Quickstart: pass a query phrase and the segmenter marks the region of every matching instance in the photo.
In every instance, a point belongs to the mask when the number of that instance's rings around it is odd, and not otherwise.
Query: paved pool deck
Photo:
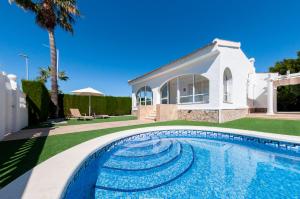
[[[151,120],[127,120],[125,121],[106,122],[98,123],[92,123],[86,124],[72,125],[53,127],[46,128],[26,129],[20,131],[15,133],[8,134],[4,137],[3,141],[24,139],[40,137],[71,133],[81,132],[95,130],[110,128],[137,125],[151,123],[155,122]]]
[[[265,113],[252,113],[247,115],[247,117],[252,118],[270,119],[274,119],[289,120],[299,120],[300,122],[300,112],[280,112],[278,113],[274,113],[276,114],[269,115]]]

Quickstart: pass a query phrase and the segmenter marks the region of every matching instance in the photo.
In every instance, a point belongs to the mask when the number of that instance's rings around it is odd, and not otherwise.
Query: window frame
[[[177,83],[176,87],[177,93],[176,92],[177,103],[175,104],[209,104],[209,89],[210,83],[209,85],[209,80],[207,77],[203,76],[200,74],[187,74],[179,76],[169,80],[165,83],[163,85],[160,90],[160,96],[163,96],[162,95],[162,89],[165,88],[167,89],[167,97],[165,97],[160,99],[160,103],[163,104],[162,102],[167,99],[167,103],[168,105],[170,101],[169,86],[170,81],[176,79]],[[184,77],[185,76],[192,76],[192,94],[186,95],[180,95],[180,78]],[[199,93],[196,94],[195,82],[196,76],[200,76],[200,77],[204,78],[205,81],[207,81],[207,92]],[[192,97],[192,101],[190,102],[181,102],[181,99],[184,98],[189,98]],[[203,100],[199,101],[195,101],[198,96],[203,96]]]
[[[227,67],[224,69],[223,76],[223,103],[232,104],[233,102],[232,95],[233,97],[233,78],[231,70]]]
[[[153,105],[153,94],[152,90],[150,86],[142,86],[141,89],[140,87],[136,93],[136,106],[140,106],[140,105],[142,106]],[[151,97],[147,96],[147,92],[150,92],[151,93]],[[148,104],[148,99],[150,102],[150,104]]]

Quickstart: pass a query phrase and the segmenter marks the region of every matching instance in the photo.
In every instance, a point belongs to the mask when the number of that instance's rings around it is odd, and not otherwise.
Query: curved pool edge
[[[58,199],[62,197],[69,182],[73,175],[80,167],[83,162],[92,154],[107,145],[108,145],[117,140],[130,136],[150,131],[171,130],[196,130],[211,131],[223,133],[227,133],[270,140],[298,144],[300,144],[300,136],[294,136],[261,132],[245,130],[226,128],[199,126],[157,126],[155,127],[150,127],[140,128],[116,132],[114,133],[98,137],[75,146],[52,157],[33,168],[0,190],[0,198],[14,198],[33,199],[37,198],[52,199]]]

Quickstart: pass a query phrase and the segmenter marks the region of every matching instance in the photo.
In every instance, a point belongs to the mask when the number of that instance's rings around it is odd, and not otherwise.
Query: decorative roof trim
[[[235,42],[226,40],[222,40],[217,38],[213,40],[213,43],[217,45],[217,46],[224,47],[239,48],[241,47],[241,43],[239,42]]]
[[[129,84],[131,85],[150,78],[153,76],[158,76],[163,73],[171,71],[181,67],[182,65],[186,65],[186,63],[190,63],[192,61],[197,60],[207,55],[207,54],[211,54],[213,52],[218,50],[216,50],[212,51],[199,57],[197,57],[189,61],[186,60],[197,53],[209,47],[216,46],[214,45],[221,47],[238,48],[239,49],[241,45],[241,43],[239,42],[235,42],[231,41],[223,40],[217,38],[213,40],[213,42],[207,45],[206,45],[199,49],[189,54],[178,59],[149,72],[143,75],[139,76],[138,77],[128,81]],[[175,64],[179,64],[179,65],[174,67]]]
[[[184,62],[175,67],[167,68],[169,65],[164,66],[148,73],[133,80],[128,81],[128,82],[130,85],[143,82],[157,77],[167,73],[181,68],[189,64],[202,60],[207,59],[214,56],[215,55],[217,55],[221,52],[218,50],[214,50],[212,51],[199,57],[195,57],[194,59],[187,61]],[[152,74],[156,72],[158,73],[154,74]]]

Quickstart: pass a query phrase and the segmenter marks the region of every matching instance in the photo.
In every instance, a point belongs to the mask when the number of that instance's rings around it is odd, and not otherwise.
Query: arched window
[[[223,101],[226,103],[231,103],[232,101],[232,74],[229,68],[227,68],[224,70],[223,79]]]
[[[173,79],[164,84],[161,88],[161,103],[164,104],[175,104],[180,103],[178,104],[191,103],[209,103],[209,80],[205,77],[201,75],[195,74],[192,74],[188,75],[184,75]]]
[[[152,90],[149,86],[145,86],[143,87],[138,90],[136,95],[137,99],[137,105],[152,105],[153,101],[153,97]]]

